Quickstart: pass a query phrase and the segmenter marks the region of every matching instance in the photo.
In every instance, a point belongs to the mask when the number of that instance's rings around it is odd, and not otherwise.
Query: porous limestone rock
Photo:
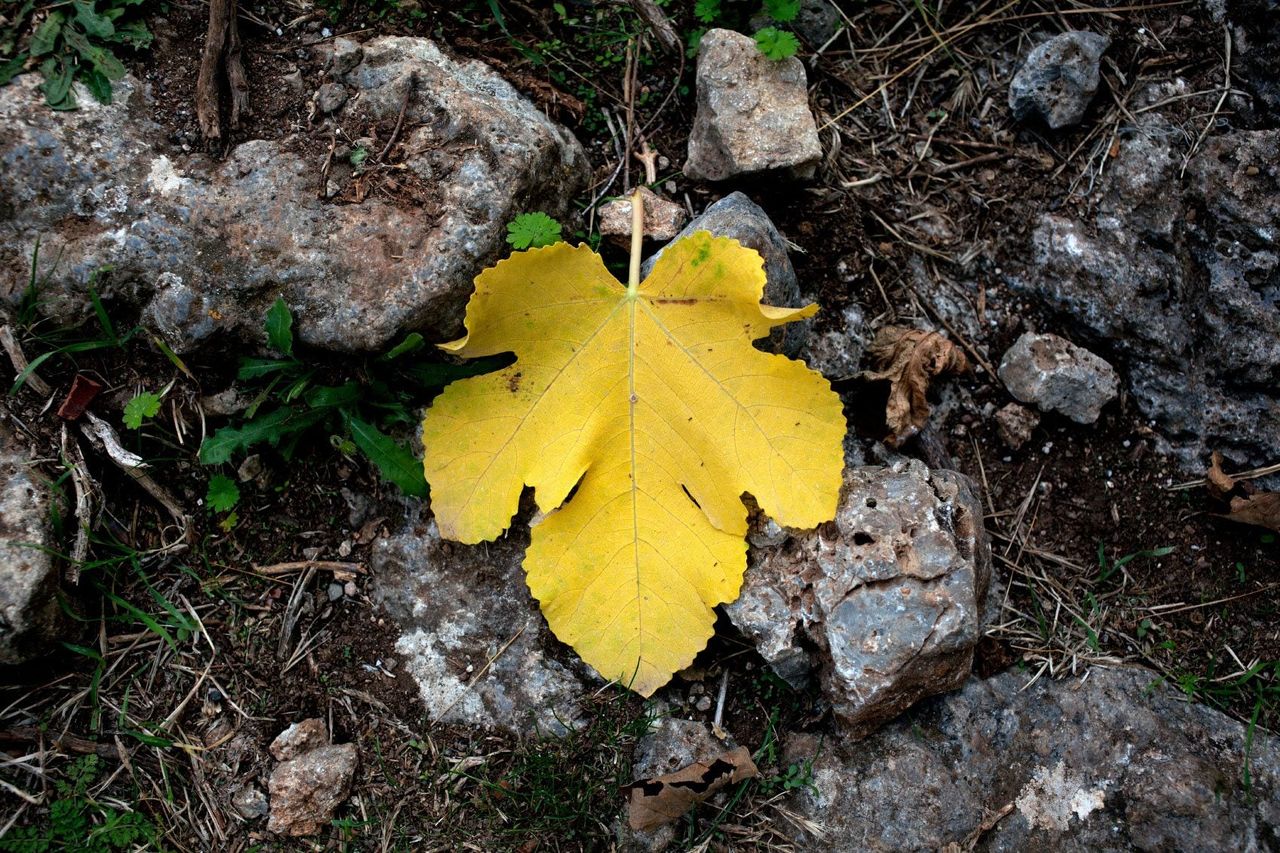
[[[1111,41],[1105,36],[1086,31],[1068,31],[1049,39],[1032,50],[1010,84],[1008,103],[1015,119],[1022,120],[1032,115],[1038,115],[1054,130],[1078,124],[1083,117],[1099,85],[1101,58]]]
[[[741,596],[725,610],[779,676],[799,687],[814,673],[849,735],[861,738],[924,697],[959,687],[970,672],[974,648],[983,633],[985,601],[990,580],[990,551],[975,485],[960,473],[929,469],[915,460],[886,467],[847,467],[836,518],[813,531],[795,532],[785,544],[751,550]]]

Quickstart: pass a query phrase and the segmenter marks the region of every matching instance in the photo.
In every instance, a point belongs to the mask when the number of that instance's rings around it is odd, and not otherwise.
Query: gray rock
[[[789,26],[799,34],[814,48],[822,47],[836,34],[843,25],[843,18],[834,3],[829,0],[801,0],[799,12]]]
[[[343,37],[338,37],[319,48],[322,52],[328,54],[324,58],[324,67],[331,77],[340,79],[360,64],[364,57],[364,50],[359,43],[351,39]]]
[[[1108,37],[1086,31],[1068,31],[1052,38],[1032,50],[1011,82],[1008,103],[1015,119],[1023,120],[1032,115],[1039,115],[1053,130],[1078,124],[1094,96],[1100,81],[1099,65],[1102,55],[1110,44]]]
[[[455,63],[425,39],[382,37],[364,44],[361,61],[337,79],[353,96],[344,109],[359,126],[393,125],[412,87],[401,138],[405,169],[397,172],[397,188],[372,194],[357,204],[317,199],[323,154],[306,154],[298,140],[252,141],[236,147],[225,161],[153,147],[164,132],[149,119],[151,95],[135,78],[117,82],[115,103],[103,107],[86,94],[80,110],[58,114],[45,108],[36,75],[24,75],[0,90],[0,248],[0,264],[25,272],[37,236],[42,236],[42,258],[61,260],[44,294],[49,313],[71,323],[91,312],[85,286],[99,266],[113,264],[114,272],[98,286],[105,298],[145,306],[144,317],[182,352],[222,331],[261,341],[265,309],[281,294],[295,315],[297,333],[305,343],[342,351],[377,350],[410,328],[438,341],[457,335],[475,274],[507,252],[504,226],[518,214],[535,208],[562,217],[590,172],[580,144],[480,62]],[[339,162],[330,178],[330,190],[342,192],[351,170]]]
[[[1218,450],[1239,467],[1266,465],[1280,455],[1280,315],[1276,300],[1280,279],[1280,131],[1239,132],[1210,138],[1188,165],[1185,183],[1180,185],[1176,129],[1154,114],[1121,141],[1119,153],[1094,194],[1096,217],[1087,221],[1056,214],[1041,215],[1022,265],[1013,264],[1008,283],[1055,309],[1074,337],[1099,352],[1123,360],[1131,399],[1164,436],[1166,450],[1172,451],[1187,470],[1202,473],[1210,450]]]
[[[781,677],[800,687],[815,669],[823,691],[852,737],[862,737],[922,698],[959,687],[970,672],[974,649],[984,629],[984,605],[990,580],[990,551],[975,486],[965,476],[947,470],[930,471],[917,460],[886,467],[847,468],[836,519],[811,532],[797,533],[788,544],[768,549],[752,549],[741,595],[725,612]]]
[[[1104,405],[1117,397],[1119,384],[1115,371],[1105,360],[1057,335],[1026,332],[1004,354],[998,370],[999,377],[1013,396],[1021,402],[1034,404],[1043,411],[1056,411],[1081,424],[1095,423]]]
[[[798,178],[811,178],[822,155],[816,125],[808,106],[806,75],[802,64],[795,56],[776,62],[760,54],[752,37],[724,29],[710,29],[701,39],[696,73],[697,111],[690,137],[684,173],[694,179],[719,181],[751,173],[785,169]]]
[[[763,209],[741,192],[734,192],[711,205],[700,215],[694,218],[670,243],[675,242],[697,231],[704,230],[716,236],[729,237],[758,252],[763,258],[766,277],[763,300],[765,304],[783,307],[799,307],[802,303],[798,281],[788,255],[786,242]],[[799,351],[811,324],[807,321],[799,321],[773,330],[770,338],[772,349],[794,357]],[[663,250],[659,251],[642,263],[642,275],[647,276]]]
[[[267,828],[271,833],[295,837],[315,834],[328,829],[333,814],[350,793],[352,782],[358,762],[358,752],[353,744],[321,746],[279,764],[272,773],[269,782],[270,813]]]
[[[236,813],[246,820],[251,820],[266,816],[269,811],[268,801],[264,792],[251,782],[234,789],[231,796],[231,804]]]
[[[64,620],[58,603],[59,575],[52,554],[60,550],[52,529],[52,510],[57,500],[44,479],[30,469],[30,461],[13,443],[12,438],[0,427],[0,664],[17,664],[28,660],[48,650],[58,639]]]
[[[547,654],[558,645],[527,588],[521,564],[529,533],[526,524],[515,524],[501,540],[480,546],[466,546],[441,540],[434,520],[424,523],[411,520],[399,535],[374,541],[370,597],[397,622],[403,633],[395,645],[405,670],[416,680],[430,718],[523,733],[562,733],[579,722],[584,693],[601,682],[567,649],[564,664]]]
[[[346,89],[339,83],[329,82],[321,85],[316,93],[316,105],[320,112],[326,114],[336,112],[347,102],[349,95]]]
[[[1040,417],[1035,412],[1015,403],[1008,403],[996,412],[994,417],[997,427],[998,434],[1004,443],[1014,450],[1020,449],[1031,437],[1035,428],[1039,425]]]
[[[1254,734],[1250,755],[1251,790],[1244,789],[1245,726],[1216,711],[1192,703],[1149,671],[1137,668],[1092,668],[1083,679],[1041,680],[1027,688],[1028,674],[1010,671],[987,680],[971,679],[961,691],[923,704],[857,745],[819,744],[813,735],[793,736],[786,745],[786,761],[812,761],[815,793],[801,789],[787,806],[826,830],[819,840],[792,829],[801,850],[935,851],[945,849],[1111,851],[1140,850],[1272,850],[1280,830],[1280,742],[1260,731]]]
[[[277,761],[287,761],[313,749],[329,744],[329,736],[325,722],[318,718],[311,718],[291,725],[279,734],[269,747],[269,751]]]

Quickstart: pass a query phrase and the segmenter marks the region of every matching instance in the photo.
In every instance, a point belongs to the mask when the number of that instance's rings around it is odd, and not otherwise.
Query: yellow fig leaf
[[[440,535],[468,544],[496,538],[508,527],[527,484],[545,516],[533,524],[524,563],[528,584],[554,633],[601,674],[648,696],[691,662],[713,632],[715,605],[736,599],[745,569],[747,512],[741,496],[747,492],[781,525],[808,529],[834,516],[841,479],[845,425],[840,401],[826,380],[800,362],[753,348],[773,327],[814,314],[817,306],[789,310],[760,304],[765,278],[761,256],[730,239],[698,232],[665,249],[645,281],[623,287],[588,247],[560,244],[518,253],[478,275],[466,315],[467,336],[442,347],[464,358],[514,352],[517,360],[504,370],[454,382],[436,399],[423,420],[424,467]]]

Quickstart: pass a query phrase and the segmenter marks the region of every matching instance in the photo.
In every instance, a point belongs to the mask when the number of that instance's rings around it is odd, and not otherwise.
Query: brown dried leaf
[[[747,747],[740,747],[709,762],[697,762],[673,773],[656,778],[638,781],[624,788],[630,795],[629,822],[633,830],[650,830],[677,820],[691,809],[725,786],[756,776],[758,772]]]
[[[894,445],[900,444],[924,427],[930,412],[926,396],[930,378],[947,373],[959,373],[968,370],[967,358],[958,347],[939,333],[897,326],[888,326],[880,330],[868,353],[881,369],[865,374],[871,380],[888,380],[891,384],[886,410],[886,422],[891,432],[887,441]]]
[[[1236,485],[1236,481],[1222,470],[1222,454],[1214,450],[1211,456],[1211,466],[1206,475],[1207,480],[1210,486],[1210,491],[1214,492],[1216,496],[1220,497],[1232,491]]]
[[[1231,511],[1224,517],[1231,521],[1265,527],[1280,533],[1280,492],[1266,492],[1244,497],[1236,497],[1231,500]]]

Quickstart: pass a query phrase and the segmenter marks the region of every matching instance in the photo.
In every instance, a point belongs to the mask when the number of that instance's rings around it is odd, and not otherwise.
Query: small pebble
[[[704,712],[709,711],[712,705],[712,701],[709,696],[703,695],[697,702],[695,706],[698,711]]]
[[[331,602],[335,602],[344,597],[344,588],[342,584],[334,582],[328,585],[327,591],[328,597]]]
[[[348,598],[354,598],[358,593],[357,587],[354,581],[347,581],[343,587],[344,593]]]

